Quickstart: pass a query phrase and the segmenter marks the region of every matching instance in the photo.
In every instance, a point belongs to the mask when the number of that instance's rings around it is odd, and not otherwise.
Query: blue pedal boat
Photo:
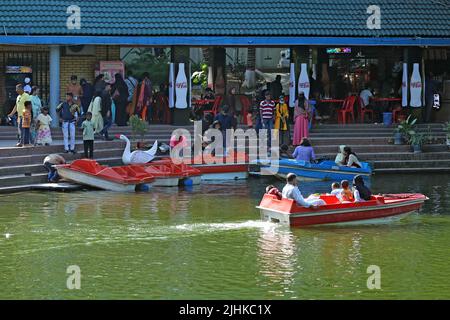
[[[261,167],[261,172],[265,171],[265,174],[272,172],[272,174],[284,179],[288,173],[295,173],[299,179],[306,181],[310,180],[314,181],[321,180],[329,180],[336,181],[347,180],[351,181],[357,175],[361,175],[367,182],[372,174],[372,169],[369,163],[361,162],[362,168],[356,168],[337,165],[334,161],[324,160],[317,163],[312,163],[304,161],[298,161],[294,159],[281,159],[272,163],[271,170],[267,163]]]

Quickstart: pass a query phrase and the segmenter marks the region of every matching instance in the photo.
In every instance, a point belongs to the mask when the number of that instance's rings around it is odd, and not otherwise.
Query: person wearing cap
[[[289,173],[287,176],[287,182],[285,186],[282,191],[282,197],[285,198],[295,200],[298,205],[307,208],[315,209],[319,206],[318,205],[322,204],[323,200],[319,203],[320,202],[316,203],[313,201],[309,201],[305,200],[300,191],[298,187],[298,185],[297,176],[293,173]]]

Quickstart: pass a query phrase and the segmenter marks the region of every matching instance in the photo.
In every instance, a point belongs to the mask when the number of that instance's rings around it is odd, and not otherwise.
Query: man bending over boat
[[[54,183],[58,182],[59,178],[59,176],[56,169],[52,166],[57,165],[65,164],[66,162],[64,158],[58,154],[50,154],[44,158],[43,164],[48,173],[47,178],[48,178],[48,182]]]
[[[285,198],[295,200],[298,205],[307,208],[316,209],[318,206],[326,204],[322,199],[307,199],[309,200],[304,199],[298,187],[298,183],[296,175],[293,173],[289,173],[287,176],[287,183],[282,191],[282,197]]]

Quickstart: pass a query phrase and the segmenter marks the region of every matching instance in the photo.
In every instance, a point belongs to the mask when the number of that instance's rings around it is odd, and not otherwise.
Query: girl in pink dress
[[[293,145],[296,146],[300,145],[302,139],[306,137],[307,139],[309,136],[308,122],[309,114],[309,107],[308,102],[305,98],[304,93],[301,91],[298,96],[298,98],[295,103],[294,114],[294,124]]]

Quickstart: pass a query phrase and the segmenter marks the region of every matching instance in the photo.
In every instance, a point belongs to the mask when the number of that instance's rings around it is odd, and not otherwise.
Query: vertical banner
[[[169,68],[169,108],[173,108],[175,104],[174,101],[175,99],[174,94],[175,96],[174,77],[174,63],[170,63]]]
[[[185,109],[188,107],[187,102],[187,95],[188,91],[187,84],[187,78],[185,72],[185,64],[183,63],[179,63],[178,73],[176,78],[175,85],[175,92],[176,98],[175,107],[179,109]]]
[[[314,80],[317,80],[317,64],[313,64],[312,67],[312,75],[311,75]]]
[[[403,107],[407,107],[408,105],[408,67],[407,63],[403,63],[403,67],[402,86],[402,105]]]
[[[295,79],[295,65],[296,64],[292,63],[290,65],[290,71],[289,90],[289,105],[290,107],[294,107],[295,105],[296,96]]]
[[[421,107],[422,105],[422,81],[419,69],[419,63],[414,63],[413,66],[413,71],[411,76],[410,85],[410,106],[413,107]]]
[[[302,63],[301,66],[301,70],[299,78],[298,87],[298,92],[303,91],[306,99],[309,99],[310,85],[310,83],[307,70],[307,65],[306,63]]]
[[[188,96],[188,102],[189,108],[192,108],[192,75],[192,65],[190,61],[189,64],[189,79]]]
[[[207,83],[207,87],[213,89],[214,87],[213,72],[213,68],[212,66],[208,66],[208,70]]]

